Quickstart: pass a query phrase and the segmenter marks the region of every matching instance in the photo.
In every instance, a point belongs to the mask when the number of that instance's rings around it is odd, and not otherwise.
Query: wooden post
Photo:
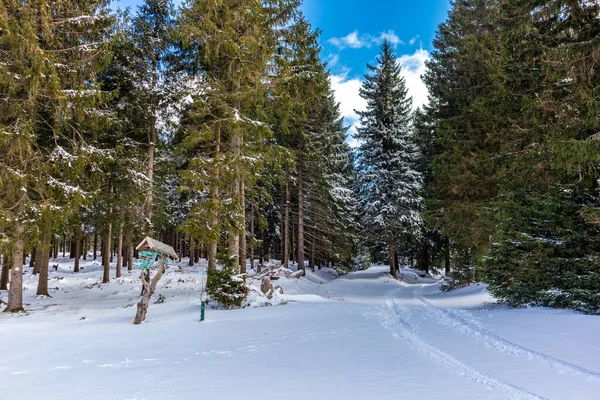
[[[164,273],[165,269],[164,262],[162,258],[161,258],[159,270],[156,276],[149,282],[144,276],[144,271],[141,272],[140,277],[143,287],[142,289],[143,293],[142,298],[137,306],[137,310],[135,318],[132,324],[141,324],[145,320],[150,300],[156,289],[157,283],[161,278]]]

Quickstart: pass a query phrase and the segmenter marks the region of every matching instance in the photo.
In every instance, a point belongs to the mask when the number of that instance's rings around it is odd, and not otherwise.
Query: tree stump
[[[143,287],[143,294],[141,299],[137,306],[137,310],[135,318],[133,324],[141,324],[145,320],[147,311],[150,303],[150,300],[156,289],[157,283],[161,278],[165,270],[164,262],[161,258],[159,269],[157,274],[149,283],[145,278],[144,271],[141,272],[140,277]],[[148,276],[149,279],[149,273]]]
[[[271,280],[270,281],[269,277],[264,277],[261,282],[261,289],[262,293],[266,295],[271,291],[272,287]]]

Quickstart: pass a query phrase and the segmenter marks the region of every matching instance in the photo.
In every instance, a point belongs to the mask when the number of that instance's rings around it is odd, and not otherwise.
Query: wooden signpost
[[[143,287],[142,294],[142,298],[138,304],[135,318],[133,324],[141,324],[145,319],[151,296],[154,294],[158,282],[164,273],[165,269],[165,265],[169,259],[177,259],[178,257],[174,249],[170,246],[149,237],[146,237],[136,248],[139,252],[139,264],[138,269],[141,269],[140,277]],[[149,268],[155,263],[158,258],[159,264],[159,268],[157,273],[151,281],[150,277],[150,272]]]

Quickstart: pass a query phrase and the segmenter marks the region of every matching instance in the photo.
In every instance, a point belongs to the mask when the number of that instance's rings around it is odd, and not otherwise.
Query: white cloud
[[[327,58],[327,65],[329,68],[333,68],[334,66],[338,64],[339,60],[339,55],[335,54],[330,54]]]
[[[356,30],[341,38],[332,38],[327,41],[337,47],[341,50],[345,48],[351,48],[356,49],[365,47],[369,48],[374,44],[381,44],[384,40],[388,40],[394,47],[400,44],[404,44],[404,42],[397,36],[393,30],[389,30],[386,32],[381,32],[378,37],[367,34],[358,35],[360,34]]]
[[[418,35],[414,36],[414,37],[410,39],[409,43],[411,46],[415,44],[415,42],[419,39],[420,35]]]
[[[359,92],[363,82],[357,78],[348,79],[346,74],[341,75],[331,75],[331,82],[332,88],[335,94],[336,101],[340,104],[340,111],[343,117],[352,123],[358,120],[358,116],[354,110],[365,110],[367,102],[361,98]]]
[[[340,114],[345,118],[345,123],[351,125],[347,133],[349,146],[358,147],[358,142],[355,138],[356,130],[359,125],[359,118],[355,110],[361,111],[365,109],[367,104],[365,100],[361,98],[359,92],[363,82],[357,78],[348,79],[348,73],[331,76],[331,85],[335,95],[336,100],[340,105]]]
[[[402,75],[405,79],[409,93],[413,98],[413,104],[414,108],[420,107],[428,102],[428,90],[421,78],[426,70],[425,62],[430,59],[430,53],[426,50],[420,49],[415,51],[412,55],[403,55],[398,58],[398,62],[402,69]]]
[[[331,38],[328,42],[341,49],[348,47],[356,49],[363,47],[371,47],[371,40],[368,35],[364,35],[361,37],[359,37],[358,31],[354,31],[344,37],[340,38]]]
[[[399,44],[404,44],[404,42],[397,36],[393,30],[389,30],[386,32],[382,32],[379,37],[374,40],[377,43],[383,43],[384,39],[391,43],[394,47],[398,45]]]

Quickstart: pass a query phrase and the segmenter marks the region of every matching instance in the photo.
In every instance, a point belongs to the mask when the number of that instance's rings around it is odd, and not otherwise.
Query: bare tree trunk
[[[33,274],[35,275],[39,274],[41,265],[43,261],[43,249],[42,251],[43,245],[43,235],[40,235],[40,242],[41,242],[36,249],[36,252],[34,258],[34,265]]]
[[[81,248],[80,250],[81,242],[81,231],[79,226],[78,225],[75,229],[75,235],[74,239],[75,243],[75,252],[74,257],[75,255],[74,268],[74,272],[80,272],[80,256]]]
[[[85,235],[83,235],[82,240],[82,248],[83,260],[86,261],[87,259],[88,241],[87,236]]]
[[[57,239],[55,238],[51,239],[52,241],[53,239],[53,258],[55,261],[58,257],[59,244]]]
[[[449,238],[446,238],[445,243],[445,274],[448,275],[450,274],[450,242]]]
[[[10,276],[10,282],[7,307],[5,308],[4,312],[19,312],[24,311],[22,303],[23,275],[22,269],[23,265],[23,258],[24,244],[23,240],[24,226],[20,224],[17,224],[14,229],[14,239],[11,257],[12,265]]]
[[[250,236],[251,240],[250,253],[250,265],[252,270],[254,270],[254,239],[254,204],[255,203],[251,202],[250,207]]]
[[[39,259],[36,258],[36,265],[39,264],[39,277],[37,291],[37,295],[49,296],[48,289],[48,273],[49,261],[52,249],[51,248],[51,244],[52,234],[51,225],[49,222],[45,222],[43,227],[41,248],[42,248],[41,254],[41,258]]]
[[[241,225],[242,229],[240,235],[239,255],[240,273],[247,273],[246,257],[247,259],[247,249],[246,226],[245,203],[245,185],[243,181],[244,180],[240,180],[240,199],[242,218]]]
[[[29,265],[30,268],[34,268],[35,270],[35,259],[37,251],[35,247],[32,250]]]
[[[284,228],[284,242],[282,258],[284,267],[289,268],[290,242],[290,216],[291,194],[289,182],[289,173],[286,174],[285,189],[285,205]]]
[[[177,261],[181,262],[184,252],[184,239],[178,234],[179,252],[179,260]]]
[[[191,266],[195,265],[194,264],[194,262],[195,244],[193,239],[190,239],[188,252],[189,254],[189,261],[188,265]]]
[[[97,258],[97,241],[98,237],[97,232],[96,230],[94,233],[93,251],[93,260],[94,262]]]
[[[110,283],[110,258],[111,254],[112,234],[112,221],[111,223],[113,209],[112,204],[113,185],[112,182],[109,185],[109,193],[110,203],[108,211],[108,220],[109,218],[102,256],[103,260],[103,279],[102,283]]]
[[[298,269],[305,271],[304,258],[304,220],[303,211],[304,203],[303,188],[302,165],[300,160],[298,168],[298,199],[299,203],[298,208],[298,244],[297,248],[298,254]]]
[[[67,235],[63,234],[62,247],[63,259],[66,255],[66,236]]]
[[[219,177],[220,173],[217,161],[215,161],[213,168],[210,189],[210,193],[211,209],[210,209],[208,225],[213,229],[217,227],[218,223],[218,208],[217,208],[219,193]],[[218,240],[219,240],[217,235],[212,235],[208,245],[208,270],[216,270],[217,260]],[[215,136],[214,141],[214,148],[211,157],[214,161],[218,158],[220,153],[221,135],[221,129],[219,124],[216,124],[214,131]]]
[[[9,257],[5,257],[4,255],[0,255],[0,266],[1,270],[0,277],[0,290],[8,290],[9,276],[9,261],[10,263]]]
[[[128,229],[124,237],[124,243],[125,248],[124,255],[124,261],[127,266],[127,271],[132,271],[131,244],[132,239],[132,235],[130,229]]]
[[[144,276],[144,271],[142,271],[140,277],[143,285],[142,292],[143,294],[141,299],[137,306],[137,310],[135,318],[133,324],[141,324],[145,320],[147,311],[149,306],[150,299],[155,292],[158,281],[160,280],[165,270],[164,263],[161,258],[159,269],[156,276],[150,281],[150,275]]]
[[[387,242],[388,248],[388,256],[390,267],[390,272],[392,276],[396,279],[397,279],[397,269],[395,263],[396,258],[395,251],[395,242],[394,238],[390,235],[388,238]]]
[[[118,243],[117,255],[116,274],[116,278],[117,278],[121,277],[121,273],[123,254],[123,216],[124,212],[123,208],[121,208],[120,213],[121,216],[121,220],[119,224]]]
[[[314,232],[312,238],[311,242],[310,257],[309,262],[309,266],[314,273],[315,269],[315,237]]]
[[[153,196],[154,182],[153,177],[155,152],[157,140],[155,109],[150,119],[150,128],[148,136],[147,167],[147,176],[149,183],[144,206],[144,215],[147,220],[146,231],[146,236],[151,236],[152,224],[151,225],[153,206]],[[154,90],[157,86],[157,82],[158,62],[156,54],[152,52],[151,56],[152,68],[152,81],[151,85]]]

